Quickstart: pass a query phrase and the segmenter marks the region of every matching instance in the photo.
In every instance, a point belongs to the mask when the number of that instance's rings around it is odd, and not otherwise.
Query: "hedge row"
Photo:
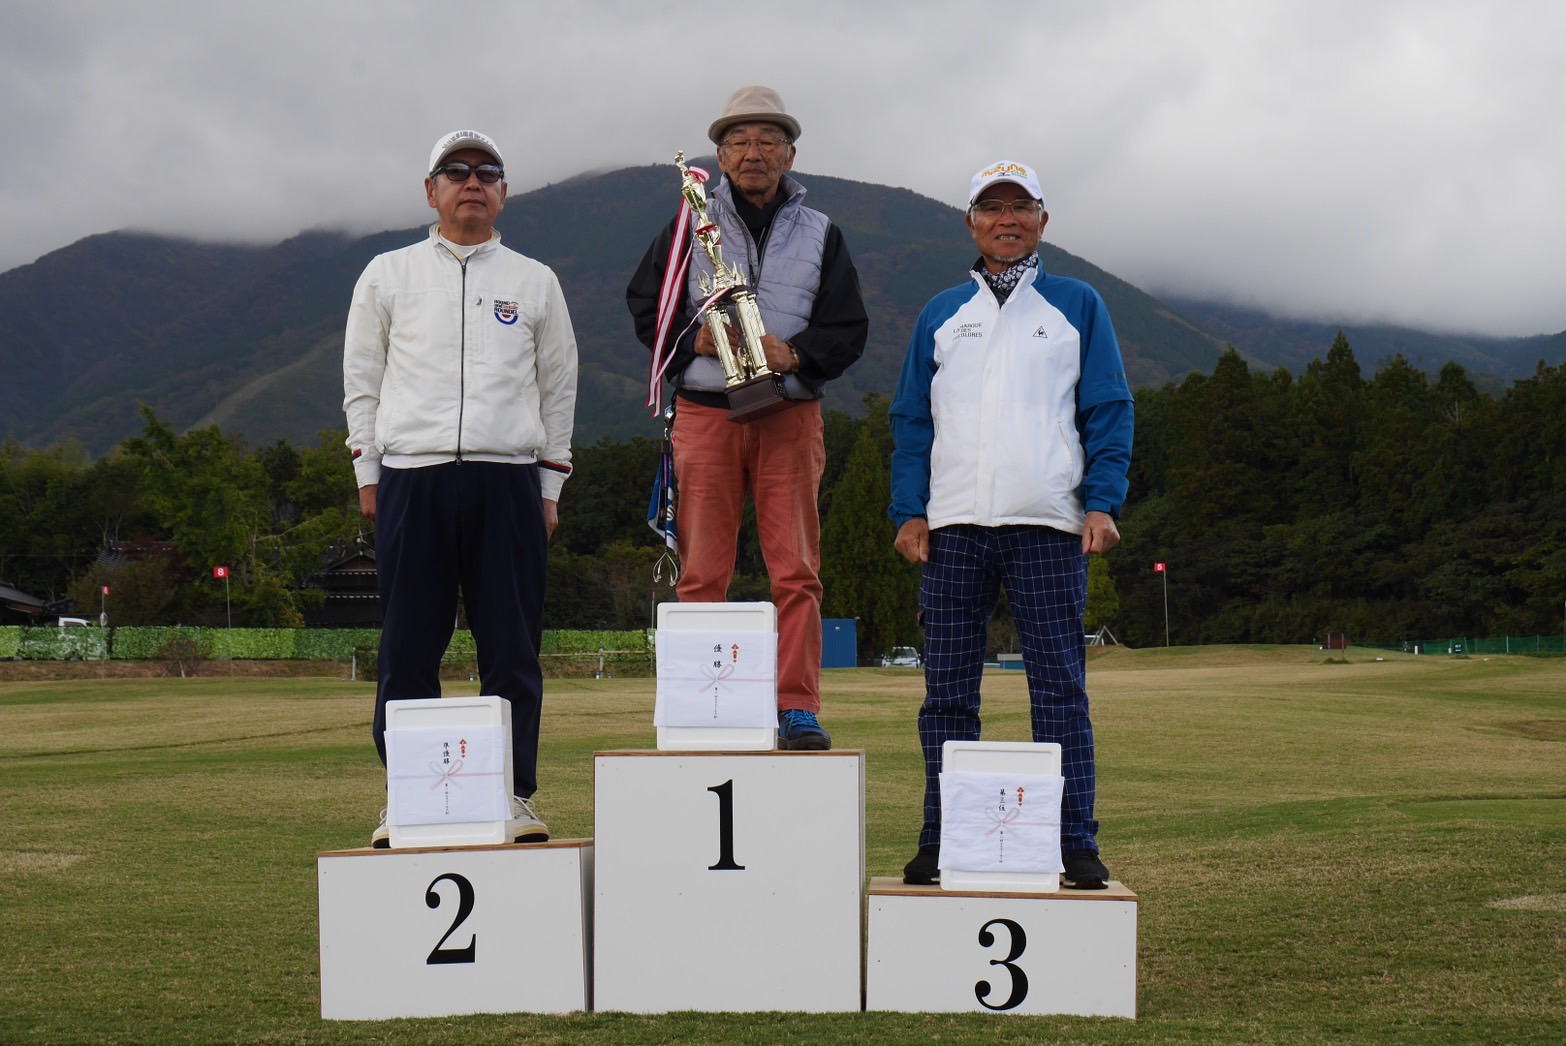
[[[541,653],[548,654],[595,654],[601,650],[622,652],[651,653],[654,649],[654,629],[645,630],[605,631],[561,630],[544,632]]]
[[[19,626],[0,627],[0,658],[35,660],[103,660],[109,657],[109,637],[105,630],[79,627],[52,629],[26,628]]]
[[[148,660],[175,648],[208,659],[260,660],[346,660],[357,650],[374,650],[379,646],[379,629],[230,629],[189,627],[43,628],[0,625],[0,658],[34,660],[105,659]],[[651,630],[615,631],[584,631],[562,630],[543,633],[542,654],[593,654],[601,650],[646,653],[653,649]],[[472,656],[475,652],[473,637],[467,629],[454,632],[447,656]]]

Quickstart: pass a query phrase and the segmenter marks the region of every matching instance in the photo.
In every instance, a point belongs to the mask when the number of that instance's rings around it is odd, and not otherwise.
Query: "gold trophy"
[[[762,341],[765,331],[756,298],[739,268],[726,266],[722,258],[719,227],[707,214],[707,200],[703,184],[689,171],[681,149],[675,161],[682,174],[682,192],[691,209],[695,241],[699,243],[714,268],[712,277],[698,273],[698,283],[704,296],[710,299],[702,319],[714,342],[725,377],[730,421],[749,423],[790,405],[784,396],[783,377],[768,367]],[[733,336],[736,322],[739,335],[737,344]]]

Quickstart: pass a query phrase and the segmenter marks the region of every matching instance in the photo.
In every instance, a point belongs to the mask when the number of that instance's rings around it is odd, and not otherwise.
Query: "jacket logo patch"
[[[964,338],[984,338],[983,322],[972,322],[959,325],[952,330],[952,337],[959,339]]]
[[[1033,337],[1038,338],[1048,338],[1048,334],[1046,328],[1042,325],[1037,328],[1033,334]]]
[[[496,319],[503,325],[512,325],[517,322],[519,315],[519,306],[517,302],[497,300],[494,303],[494,311]]]

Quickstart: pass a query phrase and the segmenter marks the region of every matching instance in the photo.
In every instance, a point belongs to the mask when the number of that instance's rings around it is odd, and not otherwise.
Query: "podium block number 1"
[[[861,1009],[863,901],[863,753],[642,752],[603,752],[595,755],[594,969],[594,1009],[647,1013],[686,1010],[734,1012],[779,1011],[841,1012]],[[812,911],[810,933],[799,933],[798,907]],[[662,817],[648,817],[648,796],[658,796]],[[969,952],[977,954],[971,938],[977,922],[964,933]],[[790,897],[795,905],[778,905],[779,896]],[[977,972],[961,986],[968,994]],[[670,823],[689,829],[670,834]],[[799,816],[778,818],[780,808]]]
[[[709,870],[744,870],[744,866],[736,863],[734,857],[734,825],[733,780],[731,779],[722,784],[708,787],[708,791],[716,795],[719,802],[719,845],[720,855],[717,863],[709,866]]]
[[[1003,926],[1009,933],[1009,952],[1004,959],[990,959],[990,966],[1004,966],[1011,977],[1011,992],[1004,1002],[997,1005],[987,1001],[992,993],[992,984],[987,980],[980,980],[975,986],[975,995],[979,1003],[988,1010],[1003,1011],[1013,1009],[1022,1004],[1027,996],[1029,983],[1026,973],[1014,962],[1023,955],[1026,945],[1026,934],[1019,924],[1009,919],[997,918],[982,925],[978,935],[978,944],[987,949],[996,945],[997,935],[989,929],[993,926]]]
[[[471,936],[469,943],[465,948],[445,948],[446,942],[456,933],[472,912],[475,904],[475,891],[469,880],[457,873],[446,873],[436,877],[425,891],[425,905],[432,910],[440,908],[442,898],[436,888],[443,880],[455,884],[458,892],[458,909],[454,921],[426,959],[426,965],[476,963],[476,933]]]

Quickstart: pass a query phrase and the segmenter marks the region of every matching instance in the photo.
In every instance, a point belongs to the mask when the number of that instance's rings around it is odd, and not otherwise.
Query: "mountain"
[[[1367,375],[1400,354],[1415,368],[1434,374],[1447,362],[1458,362],[1478,384],[1500,390],[1515,380],[1532,375],[1540,362],[1553,366],[1566,362],[1566,333],[1506,338],[1431,332],[1385,325],[1281,319],[1264,312],[1209,302],[1166,298],[1167,304],[1179,314],[1234,347],[1245,357],[1269,362],[1297,373],[1322,356],[1341,329]]]
[[[137,407],[146,403],[175,428],[214,423],[259,445],[284,437],[296,445],[314,444],[317,432],[342,426],[340,360],[342,328],[353,283],[371,256],[421,239],[423,226],[361,237],[313,230],[272,246],[218,245],[125,231],[92,236],[0,277],[0,436],[38,447],[73,438],[99,455],[142,428]],[[651,240],[679,205],[679,177],[672,163],[585,175],[511,198],[497,225],[508,245],[550,264],[561,278],[582,355],[576,442],[658,433],[644,406],[648,353],[636,340],[623,298],[625,283]],[[975,255],[959,210],[908,190],[802,173],[808,201],[841,225],[858,270],[872,326],[866,357],[831,386],[826,406],[858,414],[865,394],[892,392],[908,336],[921,307],[936,291],[961,282]],[[1298,367],[1325,353],[1336,330],[1274,324],[1185,303],[1173,308],[1080,258],[1046,244],[1041,252],[1046,270],[1085,279],[1100,290],[1110,307],[1133,385],[1154,385],[1211,369],[1227,341],[1234,341],[1256,365]],[[1432,369],[1448,358],[1482,361],[1497,374],[1531,373],[1533,364],[1501,367],[1507,353],[1521,360],[1536,349],[1501,341],[1478,350],[1470,339],[1428,349]],[[1565,334],[1536,348],[1560,361]]]

